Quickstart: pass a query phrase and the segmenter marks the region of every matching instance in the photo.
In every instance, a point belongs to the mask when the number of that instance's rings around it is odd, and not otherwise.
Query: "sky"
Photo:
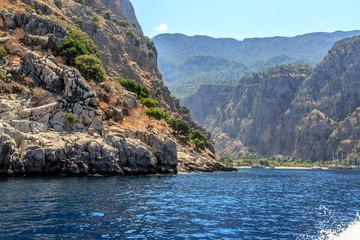
[[[239,39],[258,37],[291,36],[314,32],[331,32],[339,30],[347,31],[350,30],[360,30],[360,0],[216,0],[132,0],[138,20],[145,34],[150,37],[154,36],[161,33],[182,33],[189,36],[198,35],[205,35],[213,37],[229,37]]]

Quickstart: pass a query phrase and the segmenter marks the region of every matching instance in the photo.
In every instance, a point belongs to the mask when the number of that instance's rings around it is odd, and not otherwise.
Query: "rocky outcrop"
[[[273,154],[276,150],[273,148],[275,139],[273,134],[282,115],[286,112],[297,89],[305,78],[309,75],[312,69],[308,66],[297,66],[289,65],[269,69],[265,72],[260,72],[243,79],[234,86],[210,84],[201,86],[198,93],[187,99],[185,103],[190,109],[194,116],[200,123],[205,125],[211,131],[215,138],[217,150],[225,154],[230,154],[235,157],[247,150],[244,146],[254,148],[259,152],[265,154]]]
[[[99,84],[84,79],[76,68],[68,66],[59,52],[58,45],[69,33],[64,25],[38,15],[2,10],[0,14],[0,31],[5,32],[0,46],[7,50],[8,55],[0,60],[0,71],[5,77],[0,83],[0,176],[47,175],[89,175],[96,174],[129,175],[164,173],[176,173],[180,171],[212,171],[226,169],[211,152],[203,153],[195,151],[187,144],[180,148],[179,141],[172,135],[164,122],[155,121],[146,116],[144,107],[140,105],[136,94],[127,91],[111,78],[106,82]],[[126,35],[126,31],[114,35],[106,26],[102,35],[91,33],[95,40],[107,44],[116,38],[116,44],[101,47],[103,59],[122,68],[122,71],[114,70],[119,77],[132,76],[138,81],[148,86],[159,86],[166,92],[161,98],[162,106],[169,111],[174,100],[163,83],[155,64],[156,58],[148,61],[148,48],[146,44],[139,46],[133,45],[135,40]],[[192,157],[189,161],[197,162],[191,167],[180,167],[178,158],[187,154]],[[72,5],[86,11],[85,18],[94,14],[79,4],[70,1]],[[65,15],[73,11],[65,3],[63,11]],[[138,56],[132,55],[131,49],[141,54]],[[119,62],[112,58],[121,56]],[[122,76],[122,72],[132,73]],[[142,59],[142,54],[146,54],[145,60]],[[113,57],[107,58],[109,52]],[[170,99],[168,104],[165,95]],[[130,50],[127,45],[132,45]],[[112,31],[118,31],[117,27]]]
[[[121,129],[116,128],[111,131],[102,134],[102,136],[96,133],[91,134],[88,132],[73,132],[73,133],[57,131],[43,131],[33,132],[30,127],[26,127],[26,122],[21,123],[22,128],[14,128],[18,126],[12,122],[9,124],[2,122],[0,125],[2,143],[0,157],[1,175],[20,175],[45,174],[56,175],[63,174],[74,175],[103,174],[120,175],[129,174],[133,175],[140,174],[169,173],[176,173],[177,159],[177,151],[175,142],[169,136],[159,137],[153,133],[125,132]],[[129,133],[133,134],[130,138]],[[136,136],[140,138],[132,138]],[[14,139],[18,139],[17,143]]]
[[[336,43],[325,58],[314,70],[287,66],[278,67],[259,72],[241,80],[235,86],[219,85],[205,85],[200,88],[198,93],[189,98],[187,103],[196,120],[208,127],[214,135],[217,142],[217,149],[235,157],[247,152],[258,152],[266,156],[272,156],[278,154],[313,160],[330,160],[336,152],[347,153],[350,158],[358,158],[360,154],[358,147],[360,139],[356,133],[358,128],[358,119],[357,114],[360,104],[359,100],[360,92],[360,67],[358,59],[360,55],[360,37],[353,37]]]

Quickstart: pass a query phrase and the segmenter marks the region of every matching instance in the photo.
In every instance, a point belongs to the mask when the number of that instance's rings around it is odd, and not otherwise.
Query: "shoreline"
[[[292,167],[284,166],[281,166],[273,168],[275,169],[292,170],[316,170],[311,168],[313,167]],[[251,167],[249,166],[238,166],[235,168],[240,169],[251,169]],[[327,167],[322,167],[322,170],[329,170],[329,168]],[[272,169],[268,167],[267,167],[264,169]]]

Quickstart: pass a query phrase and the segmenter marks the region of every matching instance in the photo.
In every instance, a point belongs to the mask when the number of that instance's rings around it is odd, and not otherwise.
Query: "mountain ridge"
[[[159,68],[163,74],[163,78],[166,83],[178,82],[169,86],[171,91],[182,100],[196,91],[202,81],[198,83],[194,77],[189,88],[181,89],[181,84],[186,83],[186,79],[179,77],[174,80],[172,73],[179,72],[179,67],[190,58],[197,56],[209,56],[222,58],[231,61],[237,62],[246,66],[247,70],[241,76],[235,77],[228,75],[224,75],[222,81],[236,81],[250,73],[267,67],[284,64],[294,63],[310,64],[314,66],[322,60],[335,42],[344,38],[360,34],[360,30],[352,31],[338,31],[331,33],[325,33],[321,32],[304,34],[292,37],[247,38],[241,41],[229,38],[214,38],[198,35],[191,37],[181,34],[162,34],[158,35],[153,38],[159,54]],[[207,75],[208,82],[217,82],[218,79],[212,78],[206,69],[200,69],[196,72],[187,69],[182,71],[186,75],[195,75],[199,73],[202,75]]]

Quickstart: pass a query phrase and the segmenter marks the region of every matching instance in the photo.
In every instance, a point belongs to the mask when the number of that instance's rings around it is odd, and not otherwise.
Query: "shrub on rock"
[[[145,98],[141,99],[140,103],[149,108],[154,108],[158,106],[159,106],[159,102],[158,101],[151,98]]]
[[[145,98],[149,98],[148,97],[150,93],[147,87],[142,85],[138,83],[133,80],[129,79],[127,79],[119,78],[119,77],[115,79],[128,91],[129,91],[133,92],[137,94],[139,99]]]
[[[156,119],[159,120],[163,119],[165,117],[165,113],[159,108],[148,108],[150,109],[146,109],[146,113],[147,115]]]
[[[75,65],[76,67],[86,79],[92,79],[98,83],[102,82],[106,80],[105,75],[105,71],[103,67],[102,68],[102,64],[101,60],[94,55],[82,55],[75,58]]]
[[[191,129],[190,128],[189,122],[186,121],[182,119],[178,118],[172,118],[167,121],[167,122],[172,129],[173,129],[176,134],[186,136],[190,133]]]
[[[6,57],[8,53],[7,52],[3,47],[0,47],[0,58]]]

